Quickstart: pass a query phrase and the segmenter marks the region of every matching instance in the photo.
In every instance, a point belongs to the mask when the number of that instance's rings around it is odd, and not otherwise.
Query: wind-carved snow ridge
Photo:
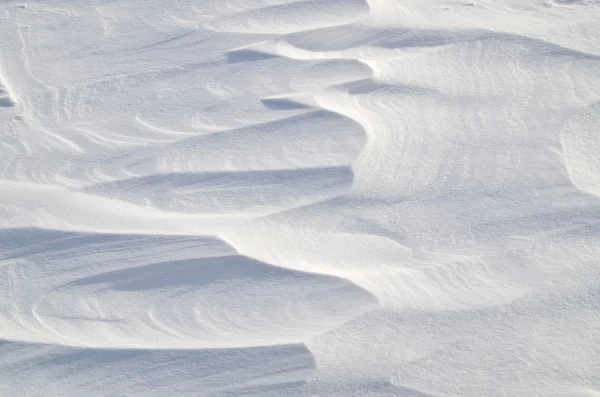
[[[600,215],[598,108],[600,101],[600,4],[596,1],[297,0],[157,1],[74,2],[58,0],[23,5],[12,2],[0,6],[0,149],[0,395],[143,396],[594,396],[600,394],[599,292]]]

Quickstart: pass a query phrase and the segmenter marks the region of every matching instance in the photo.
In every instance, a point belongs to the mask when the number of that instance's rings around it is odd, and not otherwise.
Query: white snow
[[[600,397],[600,1],[594,0],[43,0],[0,2],[0,396],[45,396],[464,397]]]

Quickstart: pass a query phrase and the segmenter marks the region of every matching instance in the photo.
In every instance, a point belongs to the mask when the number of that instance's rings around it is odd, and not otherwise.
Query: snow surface
[[[600,385],[600,0],[275,0],[3,0],[0,9],[0,396],[286,396],[429,397],[434,396],[599,397]]]

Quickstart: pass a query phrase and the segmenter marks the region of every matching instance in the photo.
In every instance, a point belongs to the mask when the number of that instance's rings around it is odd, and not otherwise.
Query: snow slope
[[[600,397],[600,0],[190,0],[31,0],[0,2],[0,396],[367,396],[532,396]]]

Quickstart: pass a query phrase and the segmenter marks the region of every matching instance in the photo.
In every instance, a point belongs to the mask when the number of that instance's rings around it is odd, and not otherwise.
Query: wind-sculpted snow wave
[[[600,5],[597,1],[285,0],[132,1],[55,0],[26,3],[8,1],[0,9],[0,395],[143,396],[597,396],[600,392],[600,311],[598,307],[600,242],[599,122],[600,74]]]

